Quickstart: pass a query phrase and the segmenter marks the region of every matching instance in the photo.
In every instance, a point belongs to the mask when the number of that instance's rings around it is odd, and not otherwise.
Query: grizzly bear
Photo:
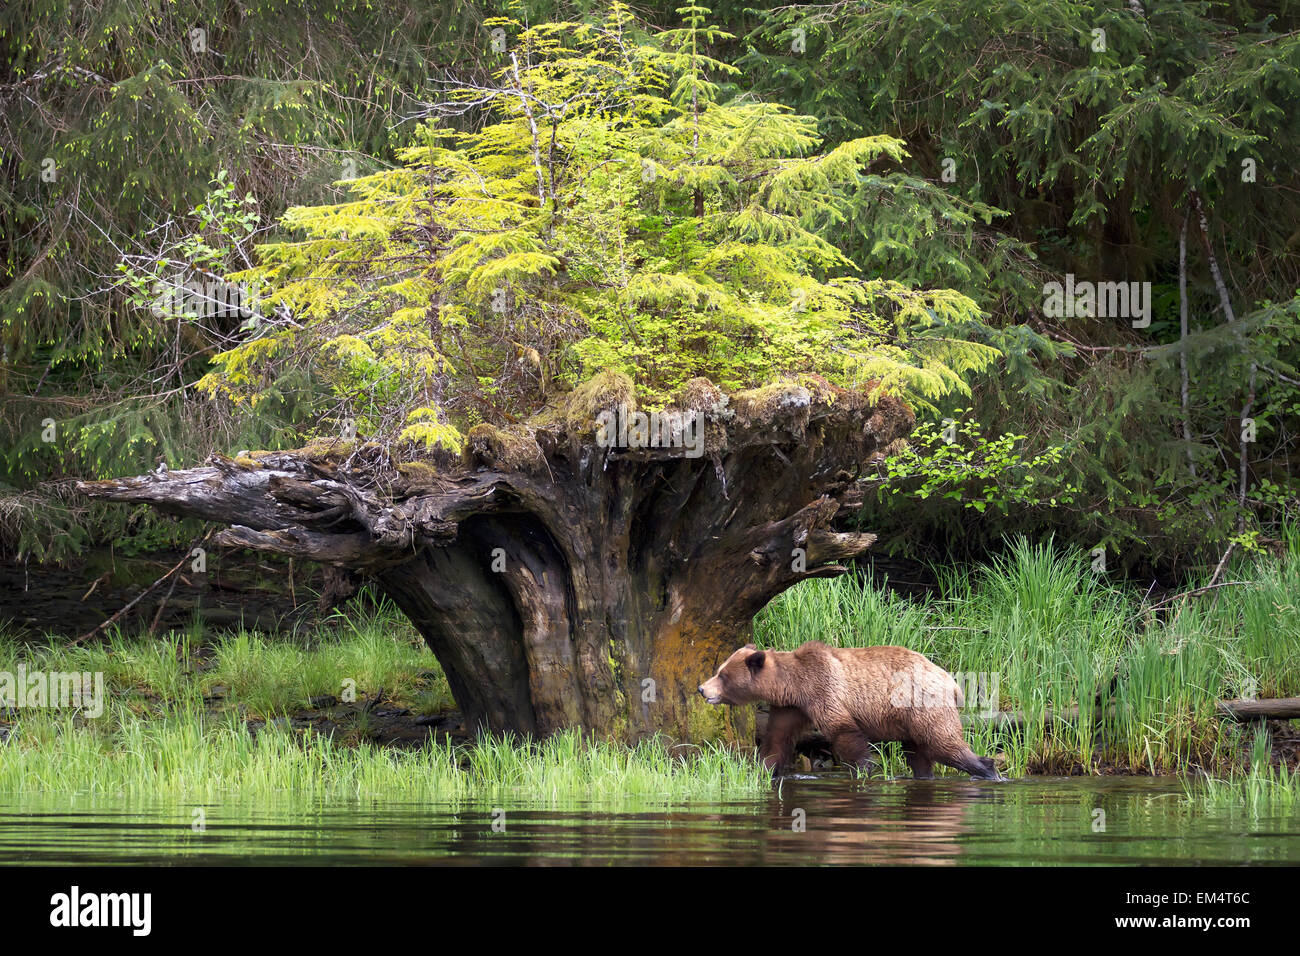
[[[711,678],[697,688],[710,704],[741,705],[764,699],[771,707],[767,729],[760,751],[762,762],[778,776],[789,763],[800,734],[811,726],[828,739],[838,759],[863,769],[869,768],[873,742],[900,741],[913,777],[930,780],[935,761],[968,773],[975,779],[1000,779],[992,759],[975,755],[964,742],[958,708],[965,703],[960,688],[949,674],[921,654],[897,645],[839,649],[813,640],[790,652],[761,650],[750,644],[732,654]]]

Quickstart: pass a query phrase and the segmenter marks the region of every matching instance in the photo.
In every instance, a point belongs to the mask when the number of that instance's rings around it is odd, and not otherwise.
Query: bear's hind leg
[[[952,755],[938,756],[939,762],[970,774],[973,780],[1002,780],[992,759],[988,757],[981,757],[977,755],[967,747],[963,747]]]
[[[774,776],[779,776],[790,763],[799,737],[809,725],[808,719],[799,708],[774,706],[770,709],[767,729],[760,751],[760,756],[764,766],[771,770]]]
[[[930,756],[918,749],[914,743],[907,742],[903,743],[903,753],[914,779],[933,779],[933,761]]]
[[[865,773],[870,771],[874,765],[872,757],[873,749],[869,740],[859,730],[847,730],[835,734],[831,741],[834,754],[843,763],[848,764]]]

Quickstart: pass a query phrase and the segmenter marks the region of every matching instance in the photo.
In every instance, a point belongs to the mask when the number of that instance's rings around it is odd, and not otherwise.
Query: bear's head
[[[770,700],[768,693],[775,671],[774,659],[770,653],[756,648],[754,644],[748,644],[732,654],[718,669],[714,676],[699,686],[698,690],[709,704],[743,705],[759,700]]]

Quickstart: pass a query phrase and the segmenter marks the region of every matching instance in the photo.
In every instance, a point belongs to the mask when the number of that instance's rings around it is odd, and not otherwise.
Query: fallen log
[[[1300,719],[1300,697],[1267,699],[1230,699],[1217,702],[1216,711],[1219,716],[1241,722],[1268,719]],[[1031,722],[1022,712],[1006,711],[988,714],[967,710],[961,713],[963,724],[967,726],[992,725],[994,730],[1011,730],[1022,729]],[[1078,721],[1079,707],[1073,706],[1056,711],[1045,709],[1043,717],[1045,723]],[[756,715],[755,725],[757,736],[761,738],[766,729],[767,713],[761,709]],[[815,733],[809,733],[802,738],[802,743],[815,747],[820,741],[829,750],[829,743]],[[1094,713],[1102,713],[1099,707]]]
[[[1300,719],[1300,697],[1268,699],[1230,699],[1217,702],[1216,711],[1219,716],[1241,722],[1269,719]],[[1011,730],[1022,729],[1032,721],[1023,714],[1012,711],[1000,712],[990,715],[968,711],[962,714],[963,723],[968,726],[991,725],[996,730]],[[1080,708],[1073,706],[1054,712],[1050,709],[1044,710],[1043,723],[1078,721]],[[1104,711],[1098,707],[1093,713],[1099,717]]]
[[[1261,719],[1300,719],[1300,697],[1269,699],[1238,699],[1221,701],[1216,705],[1220,715],[1239,721],[1245,721]]]

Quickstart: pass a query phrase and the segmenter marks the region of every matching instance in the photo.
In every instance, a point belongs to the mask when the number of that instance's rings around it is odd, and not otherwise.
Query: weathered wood
[[[1259,699],[1237,699],[1220,701],[1216,706],[1220,715],[1239,721],[1248,721],[1262,719],[1300,719],[1300,696],[1289,698]]]
[[[1300,698],[1276,698],[1272,699],[1231,699],[1217,702],[1216,711],[1219,716],[1241,722],[1265,719],[1300,719]],[[1022,730],[1032,722],[1024,713],[1008,711],[987,715],[965,710],[962,715],[963,722],[970,726],[991,724],[995,730]],[[1056,711],[1045,710],[1042,722],[1046,723],[1079,721],[1079,707],[1073,706]],[[1113,704],[1109,709],[1095,708],[1094,713],[1097,717],[1113,712]]]
[[[749,635],[753,617],[772,597],[801,580],[838,575],[875,537],[831,528],[864,467],[911,428],[912,413],[896,399],[840,389],[814,377],[727,396],[702,378],[689,383],[673,408],[700,419],[698,456],[681,447],[616,447],[596,426],[602,414],[636,412],[631,382],[602,375],[529,424],[480,425],[469,432],[463,458],[408,453],[408,461],[394,461],[400,450],[362,443],[211,460],[202,468],[78,485],[88,495],[221,522],[220,544],[276,552],[368,574],[416,624],[446,671],[453,693],[471,725],[539,734],[574,726],[628,739],[659,731],[687,740],[723,733],[746,737],[745,714],[705,705],[695,687]]]

